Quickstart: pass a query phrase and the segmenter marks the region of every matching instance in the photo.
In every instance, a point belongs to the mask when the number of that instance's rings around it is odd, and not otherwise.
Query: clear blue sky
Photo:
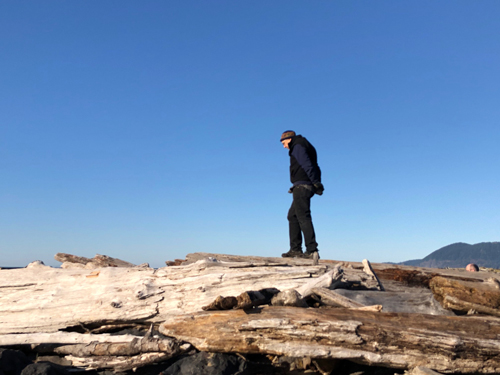
[[[500,177],[499,168],[500,124],[500,1],[397,1],[200,1],[37,1],[1,0],[0,5],[0,266],[23,266],[37,258],[50,265],[60,265],[52,258],[57,251],[92,257],[97,253],[158,267],[194,251],[277,257],[288,249],[289,157],[278,141],[282,131],[292,129],[308,138],[318,151],[326,193],[312,200],[313,217],[322,258],[341,260],[401,261],[423,257],[440,247],[456,242],[500,241]]]

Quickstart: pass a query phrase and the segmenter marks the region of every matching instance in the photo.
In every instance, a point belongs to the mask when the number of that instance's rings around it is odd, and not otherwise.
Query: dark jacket
[[[293,137],[289,145],[290,167],[290,177],[291,181],[294,186],[302,184],[314,185],[315,184],[321,182],[321,171],[317,162],[317,154],[315,149],[305,138],[299,135]]]

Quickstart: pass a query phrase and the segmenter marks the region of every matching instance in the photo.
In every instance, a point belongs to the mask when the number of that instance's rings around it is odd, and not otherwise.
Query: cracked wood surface
[[[136,298],[137,287],[150,283],[152,272],[135,270],[124,268],[103,268],[96,271],[86,270],[69,270],[44,267],[35,269],[1,270],[0,275],[0,334],[38,332],[52,332],[69,327],[84,324],[143,320],[157,315],[156,304],[163,297],[155,296],[149,300]]]
[[[500,322],[496,320],[479,319],[471,317],[434,316],[418,314],[368,312],[341,308],[305,309],[289,307],[266,307],[246,312],[240,310],[196,313],[172,318],[160,326],[160,332],[189,342],[201,351],[275,354],[296,357],[327,358],[347,359],[369,365],[377,365],[404,369],[421,365],[445,373],[459,372],[500,373]]]
[[[441,270],[372,263],[373,276],[366,275],[361,262],[338,262],[323,260],[315,267],[310,260],[235,256],[199,253],[188,255],[181,265],[158,269],[110,267],[93,269],[59,269],[36,264],[24,269],[0,270],[0,345],[48,343],[73,344],[80,340],[85,346],[69,348],[75,363],[85,363],[92,367],[132,368],[168,358],[164,353],[154,352],[125,356],[101,356],[95,359],[97,353],[127,351],[131,353],[144,350],[103,335],[81,335],[58,331],[73,327],[89,332],[105,332],[111,327],[127,326],[136,323],[165,322],[162,329],[176,338],[195,344],[202,350],[259,353],[318,358],[345,358],[371,365],[405,368],[421,365],[443,372],[499,372],[499,320],[495,318],[432,316],[426,314],[443,312],[433,306],[434,301],[429,286],[447,303],[469,308],[474,301],[485,305],[483,311],[496,316],[499,287],[497,273],[469,273],[463,270]],[[274,288],[284,291],[294,289],[306,294],[332,279],[344,298],[328,292],[322,296],[346,304],[346,297],[351,299],[350,304],[382,303],[385,310],[420,312],[420,314],[385,314],[338,308],[305,309],[269,307],[247,311],[203,312],[201,308],[221,296],[237,296],[246,292]],[[340,279],[330,273],[338,265],[342,265],[343,272]],[[380,286],[377,276],[384,281],[385,293],[373,290]],[[90,343],[95,355],[85,358],[88,348],[82,349]],[[481,299],[474,299],[478,291],[483,292]]]
[[[159,269],[110,267],[91,270],[81,269],[61,269],[42,266],[34,268],[0,270],[0,334],[20,333],[53,332],[73,326],[83,326],[91,329],[108,323],[115,324],[135,322],[161,322],[170,316],[199,311],[220,296],[237,296],[244,292],[269,288],[302,290],[307,283],[323,275],[337,264],[343,265],[345,285],[349,288],[353,299],[359,294],[383,297],[390,294],[355,291],[356,285],[367,285],[370,281],[363,269],[363,264],[354,262],[337,262],[321,260],[319,266],[312,266],[310,261],[298,259],[268,258],[196,253],[187,255],[184,265]],[[448,296],[455,297],[453,290],[462,290],[455,286],[461,284],[480,286],[481,290],[488,289],[493,296],[500,295],[497,284],[482,282],[485,277],[496,277],[496,274],[472,273],[461,270],[441,270],[379,264],[372,264],[374,271],[392,289],[389,293],[395,293],[393,286],[386,280],[397,280],[402,291],[409,285],[429,285],[430,281],[438,275],[445,276],[447,280],[458,280],[452,284],[456,288],[446,288],[442,301]],[[411,299],[400,299],[400,305],[411,311]],[[387,303],[381,299],[387,310],[393,304],[397,310],[398,298]],[[208,257],[217,257],[225,262],[208,261]],[[490,305],[493,310],[481,310],[495,313],[499,310],[494,305]],[[380,304],[376,298],[370,297],[371,303]]]
[[[166,352],[158,352],[154,353],[144,353],[132,356],[106,356],[84,357],[79,357],[71,355],[64,357],[71,362],[73,366],[86,368],[86,370],[103,369],[111,369],[115,372],[120,372],[132,370],[145,366],[162,362],[172,358],[173,354]]]
[[[137,336],[128,334],[120,335],[98,334],[82,334],[74,332],[55,332],[51,333],[36,333],[0,335],[0,346],[11,346],[33,344],[82,344],[87,345],[91,343],[103,342],[110,343],[124,343],[131,342],[138,337]]]
[[[317,266],[301,265],[291,267],[284,263],[273,265],[262,264],[258,265],[241,263],[233,264],[205,261],[201,261],[189,265],[176,267],[166,267],[161,269],[108,267],[94,270],[43,267],[5,270],[0,270],[0,334],[53,332],[70,327],[81,326],[91,328],[110,323],[116,324],[136,321],[161,322],[169,316],[199,311],[201,307],[210,303],[219,295],[238,295],[246,291],[275,287],[281,290],[299,287],[314,278],[323,275],[327,269],[324,265]]]
[[[484,313],[491,315],[500,316],[500,292],[498,284],[496,283],[497,279],[490,279],[480,283],[475,281],[474,282],[468,281],[451,279],[440,276],[433,277],[429,284],[430,288],[433,292],[435,297],[444,307],[463,312],[467,312],[472,309]]]

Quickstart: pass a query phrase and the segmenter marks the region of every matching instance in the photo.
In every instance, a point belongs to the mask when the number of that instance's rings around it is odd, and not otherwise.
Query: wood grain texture
[[[463,373],[471,372],[488,373],[500,372],[500,325],[498,321],[465,317],[434,316],[415,314],[372,312],[338,308],[308,309],[288,307],[264,307],[248,313],[240,310],[196,313],[170,319],[159,327],[162,333],[191,343],[200,350],[220,352],[258,353],[300,357],[349,359],[363,364],[405,369],[423,365],[436,371],[448,373],[456,372]]]

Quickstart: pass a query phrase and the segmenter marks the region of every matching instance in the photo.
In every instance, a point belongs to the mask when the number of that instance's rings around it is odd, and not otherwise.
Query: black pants
[[[309,252],[317,250],[317,246],[314,228],[312,222],[310,206],[310,201],[314,194],[313,190],[300,185],[293,188],[293,201],[288,213],[290,244],[290,250],[295,251],[302,251],[302,233],[303,233],[306,250]]]

